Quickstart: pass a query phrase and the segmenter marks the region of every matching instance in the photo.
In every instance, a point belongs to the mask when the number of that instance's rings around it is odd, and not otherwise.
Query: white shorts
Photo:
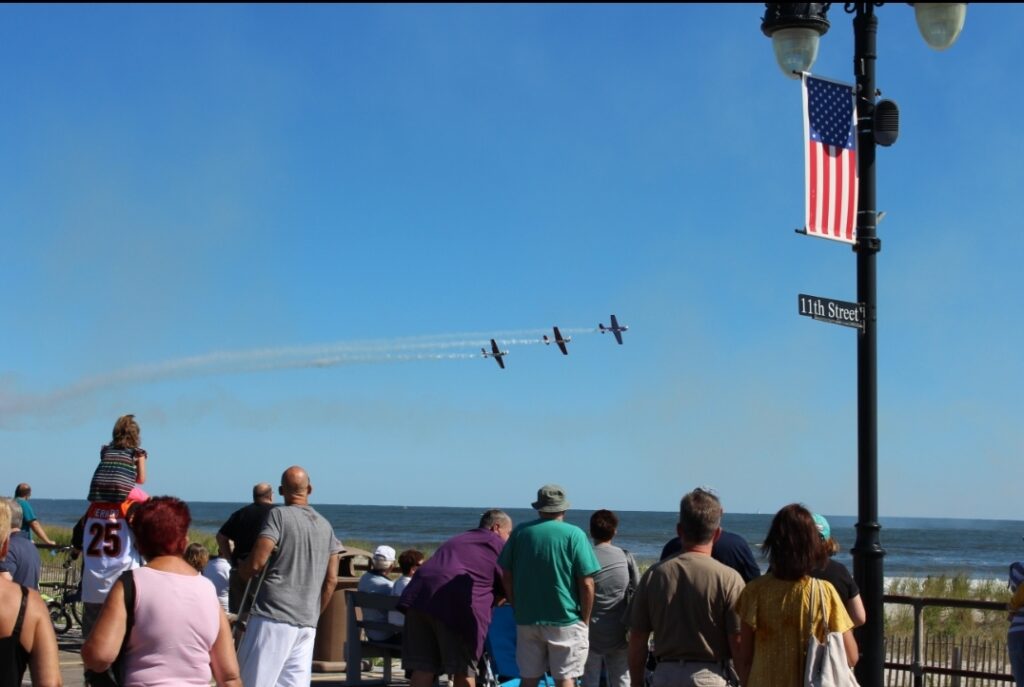
[[[259,616],[250,616],[238,653],[238,659],[243,684],[247,687],[308,687],[311,681],[311,670],[316,628],[300,627]]]
[[[548,672],[555,680],[574,679],[583,675],[589,648],[589,627],[584,623],[578,622],[567,626],[537,625],[517,625],[516,659],[522,678],[539,678]]]

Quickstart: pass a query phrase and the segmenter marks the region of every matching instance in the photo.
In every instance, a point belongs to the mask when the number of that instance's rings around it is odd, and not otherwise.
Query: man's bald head
[[[285,470],[282,476],[279,492],[284,498],[285,503],[290,505],[295,504],[304,504],[308,503],[308,497],[312,490],[311,484],[307,473],[301,466],[293,466]]]
[[[256,484],[253,488],[253,503],[273,503],[273,489],[270,483],[263,482]]]

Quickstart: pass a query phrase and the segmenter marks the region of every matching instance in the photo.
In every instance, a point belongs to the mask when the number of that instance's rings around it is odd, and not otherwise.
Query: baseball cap
[[[826,518],[820,514],[814,513],[812,517],[819,532],[823,540],[828,540],[830,537],[830,526]]]
[[[394,548],[386,545],[381,545],[374,550],[373,557],[376,560],[393,562],[396,558],[396,552]]]

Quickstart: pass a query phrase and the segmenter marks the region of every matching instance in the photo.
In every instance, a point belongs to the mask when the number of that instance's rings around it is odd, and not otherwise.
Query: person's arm
[[[225,614],[220,612],[220,626],[218,634],[210,653],[211,667],[216,684],[220,687],[241,687],[240,671],[232,637],[229,623]]]
[[[339,562],[339,554],[332,554],[329,558],[321,590],[321,614],[326,610],[329,604],[337,586]]]
[[[30,522],[30,527],[33,532],[45,544],[51,546],[55,546],[55,542],[49,538],[39,521],[37,519]]]
[[[13,581],[13,577],[11,573],[5,570],[0,570],[0,578],[2,578],[9,581]]]
[[[648,633],[643,633],[631,630],[629,634],[628,659],[628,664],[631,685],[645,685],[644,676],[648,652]]]
[[[579,577],[577,581],[580,600],[581,618],[583,623],[589,625],[595,598],[595,586],[592,576]]]
[[[239,575],[243,581],[247,581],[252,577],[260,573],[269,560],[269,559],[277,542],[267,537],[261,536],[257,538],[252,550],[249,555],[239,567]]]
[[[105,671],[114,661],[119,653],[126,632],[127,614],[125,607],[124,588],[122,582],[118,579],[107,596],[91,634],[82,647],[81,652],[82,661],[87,669],[97,672]]]
[[[30,645],[26,647],[29,653],[29,667],[33,685],[41,687],[62,687],[62,678],[59,662],[59,655],[55,632],[44,602],[37,592],[30,590],[26,612],[26,625],[23,630],[23,638],[26,634],[30,639]]]
[[[137,471],[136,480],[136,484],[144,484],[146,480],[146,469],[147,455],[145,451],[138,451],[136,454],[136,467]]]
[[[510,605],[514,606],[513,585],[513,574],[511,570],[507,569],[503,569],[502,574],[502,584],[504,589],[506,601]]]
[[[855,666],[859,659],[859,650],[852,630],[848,630],[843,633],[843,641],[847,656],[848,663],[851,668]]]
[[[230,559],[230,557],[233,552],[232,542],[228,537],[220,532],[216,533],[216,541],[217,541],[220,553],[225,558]]]
[[[739,642],[738,646],[734,647],[734,664],[739,677],[741,685],[746,685],[748,682],[752,665],[753,652],[754,652],[755,633],[754,628],[745,622],[742,622]]]
[[[639,583],[640,577],[639,567],[634,556],[629,554],[627,563],[628,565],[628,573],[629,585],[633,586],[635,592],[635,586]]]
[[[86,517],[84,514],[78,521],[72,530],[71,544],[72,550],[71,555],[73,559],[78,557],[84,547],[84,526],[86,521]]]
[[[847,600],[844,604],[849,615],[854,624],[854,627],[858,627],[866,623],[866,613],[861,596],[859,594]]]

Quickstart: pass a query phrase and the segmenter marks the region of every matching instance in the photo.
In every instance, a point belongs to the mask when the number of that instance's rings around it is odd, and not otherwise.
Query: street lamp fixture
[[[829,3],[767,3],[765,16],[762,21],[762,31],[771,38],[777,62],[785,75],[790,78],[796,79],[800,77],[800,73],[810,69],[817,57],[820,36],[824,35],[830,27],[826,15]]]
[[[966,14],[966,3],[912,3],[914,7],[916,20],[920,33],[929,46],[940,51],[949,48],[957,39],[964,26]]]
[[[898,108],[890,101],[876,102],[875,72],[878,20],[874,12],[881,2],[845,2],[845,11],[854,15],[854,71],[856,83],[857,161],[859,180],[856,239],[853,248],[857,255],[857,302],[863,307],[864,323],[858,334],[857,357],[857,395],[858,509],[856,542],[852,550],[855,579],[863,597],[867,621],[857,632],[861,656],[855,671],[862,687],[882,687],[884,674],[884,591],[883,560],[885,553],[880,544],[878,514],[877,427],[877,325],[876,260],[881,244],[877,236],[876,183],[875,163],[877,146],[892,145],[898,134]],[[787,77],[798,78],[801,72],[809,70],[816,57],[819,39],[828,29],[827,11],[832,3],[766,3],[761,30],[772,39],[777,62]],[[963,28],[966,10],[965,3],[913,3],[918,26],[927,43],[940,51],[951,46]],[[918,665],[914,677],[915,685],[921,685],[923,676]]]
[[[799,78],[799,73],[810,69],[817,57],[820,37],[828,31],[830,24],[827,18],[827,11],[832,3],[766,3],[766,13],[762,20],[762,31],[772,39],[776,59],[784,75],[790,78]],[[907,3],[914,7],[916,20],[920,33],[928,45],[937,50],[945,50],[954,44],[964,26],[966,14],[966,3]]]

